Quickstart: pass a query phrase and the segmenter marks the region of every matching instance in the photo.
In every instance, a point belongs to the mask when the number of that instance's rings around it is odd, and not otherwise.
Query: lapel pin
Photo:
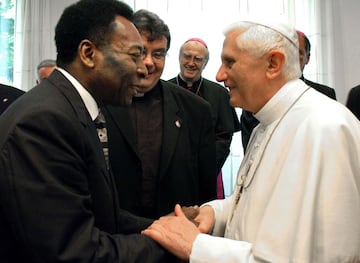
[[[181,126],[181,121],[180,120],[176,120],[175,124],[177,128],[180,128]]]

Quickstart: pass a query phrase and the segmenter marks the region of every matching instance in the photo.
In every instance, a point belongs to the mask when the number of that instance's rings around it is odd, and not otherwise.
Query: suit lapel
[[[47,78],[47,80],[53,84],[54,86],[60,90],[68,100],[68,101],[72,106],[80,122],[84,125],[88,124],[91,119],[90,115],[81,97],[74,86],[71,83],[60,71],[56,70],[55,70],[52,75]]]
[[[71,83],[61,72],[56,70],[46,79],[50,82],[64,94],[68,101],[71,105],[78,119],[87,130],[87,136],[89,136],[89,140],[91,143],[91,147],[94,151],[97,160],[99,160],[99,165],[101,165],[101,170],[107,182],[111,185],[109,177],[109,172],[106,166],[105,158],[104,157],[101,144],[98,137],[95,126],[87,109],[81,97],[74,86]]]
[[[111,121],[124,137],[134,152],[137,154],[136,141],[136,136],[131,119],[130,120],[130,115],[127,108],[121,107],[107,106],[105,107],[104,108],[104,112],[105,116],[107,119],[111,118]]]
[[[160,169],[160,178],[165,175],[175,150],[177,143],[178,137],[182,128],[183,122],[181,111],[175,99],[170,87],[166,87],[166,83],[162,82],[163,90],[164,105],[163,110],[164,114],[163,125],[164,126],[162,147]]]

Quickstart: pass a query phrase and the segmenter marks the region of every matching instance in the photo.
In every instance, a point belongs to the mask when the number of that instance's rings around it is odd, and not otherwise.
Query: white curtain
[[[56,23],[64,7],[75,1],[76,0],[17,0],[16,5],[16,16],[14,58],[14,86],[22,89],[26,91],[32,88],[36,83],[36,67],[41,60],[46,59],[56,59],[56,51],[54,41],[54,31]]]

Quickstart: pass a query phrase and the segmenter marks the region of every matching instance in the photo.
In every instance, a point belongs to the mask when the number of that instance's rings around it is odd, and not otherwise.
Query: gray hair
[[[244,32],[236,38],[238,49],[247,51],[250,55],[258,58],[272,50],[279,50],[283,52],[285,56],[285,62],[283,70],[283,74],[287,80],[298,79],[301,75],[301,71],[299,63],[298,38],[295,29],[292,31],[290,27],[286,28],[286,31],[280,30],[272,25],[263,24],[254,22],[240,21],[229,26],[224,32],[225,35],[235,30],[240,30]],[[278,28],[284,29],[284,25],[282,25]]]
[[[41,68],[45,67],[49,67],[56,66],[56,61],[52,59],[46,59],[44,60],[43,60],[38,64],[37,69],[38,71]]]

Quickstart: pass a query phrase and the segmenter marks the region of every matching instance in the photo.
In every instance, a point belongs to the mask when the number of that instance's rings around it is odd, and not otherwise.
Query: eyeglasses
[[[150,54],[153,60],[160,61],[164,60],[167,53],[166,50],[160,50],[152,52]],[[142,55],[143,60],[148,54],[147,50],[144,49]]]
[[[183,53],[182,56],[185,61],[189,61],[188,62],[193,60],[196,63],[200,63],[204,62],[205,58],[203,57],[195,56],[191,56],[193,55]]]

